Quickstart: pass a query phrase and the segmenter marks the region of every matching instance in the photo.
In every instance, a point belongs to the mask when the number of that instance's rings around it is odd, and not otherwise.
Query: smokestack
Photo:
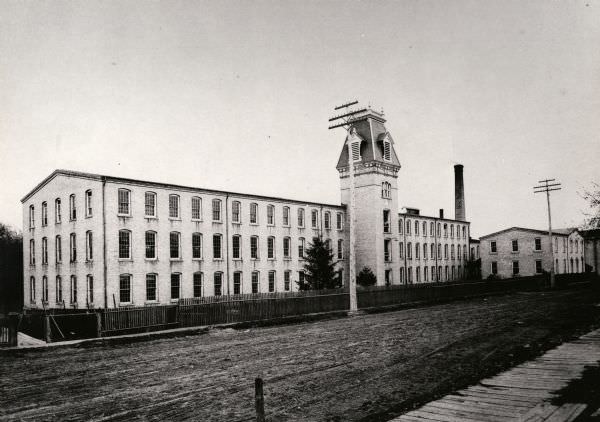
[[[444,219],[444,211],[443,209],[439,209],[439,217],[440,219]]]
[[[459,221],[466,221],[465,210],[464,190],[463,171],[463,165],[458,164],[454,166],[455,178],[455,219]]]

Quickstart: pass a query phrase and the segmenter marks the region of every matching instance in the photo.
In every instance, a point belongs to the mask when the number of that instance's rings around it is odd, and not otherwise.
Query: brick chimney
[[[463,171],[463,165],[458,164],[454,166],[455,180],[455,219],[459,221],[466,221],[465,208],[464,190]]]

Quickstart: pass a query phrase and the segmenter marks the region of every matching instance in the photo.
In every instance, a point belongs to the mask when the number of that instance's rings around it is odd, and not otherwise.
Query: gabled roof
[[[484,239],[497,236],[497,235],[512,231],[522,231],[529,232],[542,235],[547,235],[549,231],[545,230],[534,229],[528,228],[518,227],[514,226],[506,229],[482,236],[480,236],[480,239]],[[578,230],[575,228],[568,228],[564,229],[553,229],[553,234],[560,235],[568,236],[571,232]]]
[[[356,136],[361,139],[360,151],[362,163],[377,161],[395,166],[400,167],[400,163],[395,151],[393,139],[384,126],[385,120],[382,115],[369,109],[364,114],[357,117],[355,122],[351,124],[336,167],[338,170],[348,166],[348,150],[347,143],[348,137],[352,131],[356,132]],[[386,137],[389,139],[391,146],[390,157],[390,161],[384,160],[382,150],[383,142]]]
[[[233,192],[215,190],[179,185],[125,178],[60,169],[57,169],[21,199],[22,203],[26,201],[39,190],[53,179],[59,175],[102,181],[135,185],[150,186],[168,189],[219,195],[227,195],[239,197],[254,198],[260,200],[268,200],[318,206],[324,206],[344,209],[346,205],[321,203],[291,199]]]

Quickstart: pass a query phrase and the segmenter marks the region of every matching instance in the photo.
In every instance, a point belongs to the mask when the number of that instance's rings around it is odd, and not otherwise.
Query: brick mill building
[[[552,258],[547,231],[516,227],[513,227],[480,237],[482,272],[482,277],[486,278],[492,275],[502,278],[508,278],[516,276],[529,276],[549,272],[553,267],[556,274],[573,273],[581,273],[585,271],[585,261],[584,242],[583,238],[577,229],[559,229],[553,230],[553,240],[554,262]]]
[[[385,120],[382,114],[369,109],[352,120],[337,166],[341,182],[341,205],[336,205],[205,189],[63,170],[56,170],[23,198],[24,286],[25,308],[85,307],[103,308],[165,304],[184,298],[218,295],[294,291],[304,276],[304,251],[316,236],[323,237],[332,251],[340,277],[347,285],[349,270],[349,229],[347,208],[350,194],[349,157],[354,165],[356,273],[365,266],[373,269],[379,285],[456,280],[463,276],[469,245],[469,223],[465,221],[462,166],[455,166],[457,220],[440,217],[423,217],[415,208],[399,214],[397,180],[400,165],[391,136],[384,126]]]

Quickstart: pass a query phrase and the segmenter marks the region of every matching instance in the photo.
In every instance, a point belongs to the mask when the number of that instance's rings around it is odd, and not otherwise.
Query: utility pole
[[[561,183],[550,183],[555,181],[555,179],[547,179],[537,182],[541,184],[533,187],[535,193],[546,193],[547,201],[548,214],[549,228],[548,232],[549,234],[549,240],[551,256],[552,263],[550,271],[550,284],[552,289],[555,288],[555,263],[553,243],[552,234],[551,213],[550,198],[550,192],[553,191],[561,190]]]
[[[346,143],[348,154],[348,165],[350,192],[350,203],[347,211],[349,223],[349,281],[350,313],[356,313],[358,309],[357,306],[356,281],[355,234],[355,197],[354,174],[354,164],[352,158],[351,146],[348,141],[349,137],[347,135]],[[351,125],[355,120],[354,116],[361,113],[366,112],[365,108],[353,111],[350,111],[350,107],[358,104],[358,101],[351,101],[334,108],[335,110],[346,109],[343,114],[330,118],[329,122],[335,121],[341,119],[342,123],[336,122],[327,129],[332,129],[340,127],[344,127],[349,135]]]

